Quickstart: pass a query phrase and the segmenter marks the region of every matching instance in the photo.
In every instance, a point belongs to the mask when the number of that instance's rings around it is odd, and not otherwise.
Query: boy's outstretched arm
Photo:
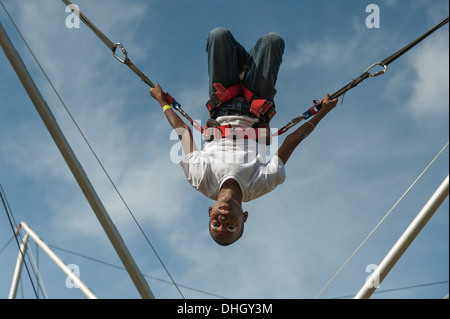
[[[305,123],[292,133],[288,135],[283,143],[277,152],[277,156],[281,159],[284,164],[286,164],[289,158],[295,149],[315,128],[324,117],[335,107],[337,103],[337,99],[331,100],[329,95],[327,94],[323,100],[322,98],[322,106],[318,113],[307,122]]]
[[[193,140],[192,132],[190,128],[178,115],[172,108],[170,108],[163,111],[168,121],[171,125],[176,131],[181,142],[183,150],[186,155],[194,151],[197,151],[197,148]],[[163,91],[159,84],[156,84],[155,87],[150,89],[150,93],[152,97],[158,101],[160,105],[164,108],[168,103],[165,98],[164,92]]]

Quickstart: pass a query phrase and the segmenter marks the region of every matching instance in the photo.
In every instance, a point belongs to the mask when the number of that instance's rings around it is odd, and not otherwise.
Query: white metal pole
[[[51,259],[68,277],[69,279],[73,281],[75,287],[79,288],[82,293],[89,299],[97,299],[96,295],[84,284],[81,280],[53,251],[29,226],[25,223],[21,221],[20,226],[35,242]]]
[[[416,217],[402,235],[380,264],[368,279],[360,290],[353,299],[367,299],[371,296],[393,267],[420,232],[433,215],[448,196],[449,194],[449,177],[448,175],[439,187],[425,205]]]
[[[26,253],[28,246],[28,239],[29,235],[25,234],[19,247],[19,250],[15,268],[13,275],[13,277],[9,294],[8,299],[15,299],[16,297],[17,290],[18,284],[20,280],[20,277],[23,266],[23,259]]]
[[[79,162],[61,130],[47,104],[44,100],[11,41],[0,23],[0,44],[28,94],[65,160],[75,178],[108,237],[141,296],[146,299],[153,299],[154,297],[146,281],[125,244],[121,236],[106,210],[89,180],[84,170]]]

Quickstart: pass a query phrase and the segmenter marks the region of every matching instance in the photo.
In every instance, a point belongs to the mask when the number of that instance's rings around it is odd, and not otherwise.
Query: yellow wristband
[[[168,105],[166,105],[162,108],[164,113],[167,111],[165,110],[172,109],[172,106]]]

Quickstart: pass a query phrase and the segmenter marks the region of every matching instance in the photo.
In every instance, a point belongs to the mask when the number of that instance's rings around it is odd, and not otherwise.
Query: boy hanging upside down
[[[242,236],[245,222],[249,212],[243,211],[242,203],[253,200],[272,191],[285,180],[285,165],[295,149],[314,129],[318,124],[337,104],[337,99],[331,100],[328,94],[322,101],[322,107],[312,119],[287,136],[277,153],[267,162],[263,161],[257,146],[266,142],[266,138],[262,133],[269,127],[269,123],[275,113],[274,97],[276,93],[275,85],[284,50],[284,41],[278,34],[270,33],[259,39],[254,47],[248,52],[239,44],[228,30],[221,28],[216,28],[209,33],[206,49],[208,55],[209,91],[211,100],[206,104],[211,117],[207,125],[209,134],[203,150],[199,151],[195,145],[190,127],[169,107],[162,88],[158,85],[150,90],[151,96],[157,100],[163,108],[166,118],[179,135],[185,156],[180,164],[186,178],[193,187],[216,202],[209,210],[209,228],[212,238],[219,244],[224,246],[234,243]]]

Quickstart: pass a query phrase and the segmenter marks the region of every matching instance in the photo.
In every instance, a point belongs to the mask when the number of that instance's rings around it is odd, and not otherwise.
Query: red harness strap
[[[275,108],[272,102],[258,97],[251,91],[246,87],[242,87],[241,83],[238,83],[226,89],[221,83],[214,83],[213,85],[216,90],[211,96],[211,98],[206,105],[211,116],[217,107],[223,103],[241,94],[251,104],[250,111],[253,114],[259,119],[263,118],[264,122],[269,123],[276,113]]]
[[[222,84],[218,83],[214,83],[213,85],[216,89],[215,95],[216,95],[221,103],[223,103],[236,96],[240,94],[242,90],[241,89],[241,84],[239,83],[228,88],[225,88]]]
[[[260,99],[252,92],[246,87],[244,85],[243,91],[243,95],[246,100],[251,104],[250,112],[251,112],[258,118],[262,117],[269,123],[276,113],[275,108],[272,102],[265,99]]]
[[[211,99],[208,101],[206,105],[208,109],[210,116],[211,116],[215,109],[221,104],[237,96],[242,93],[241,83],[238,83],[228,88],[225,88],[222,84],[218,83],[214,83],[213,85],[216,90],[216,92],[211,95]]]
[[[211,99],[206,103],[210,116],[212,116],[215,110],[223,103],[237,96],[242,95],[250,104],[250,112],[255,115],[255,117],[261,120],[256,127],[249,128],[245,129],[241,128],[233,128],[229,125],[220,126],[218,123],[214,124],[215,120],[209,120],[203,132],[206,141],[211,141],[215,139],[225,138],[242,139],[265,139],[266,145],[270,145],[271,141],[271,137],[269,123],[276,113],[274,105],[272,102],[258,97],[246,87],[238,83],[230,87],[226,88],[220,83],[214,83],[213,85],[216,90],[211,96]]]

